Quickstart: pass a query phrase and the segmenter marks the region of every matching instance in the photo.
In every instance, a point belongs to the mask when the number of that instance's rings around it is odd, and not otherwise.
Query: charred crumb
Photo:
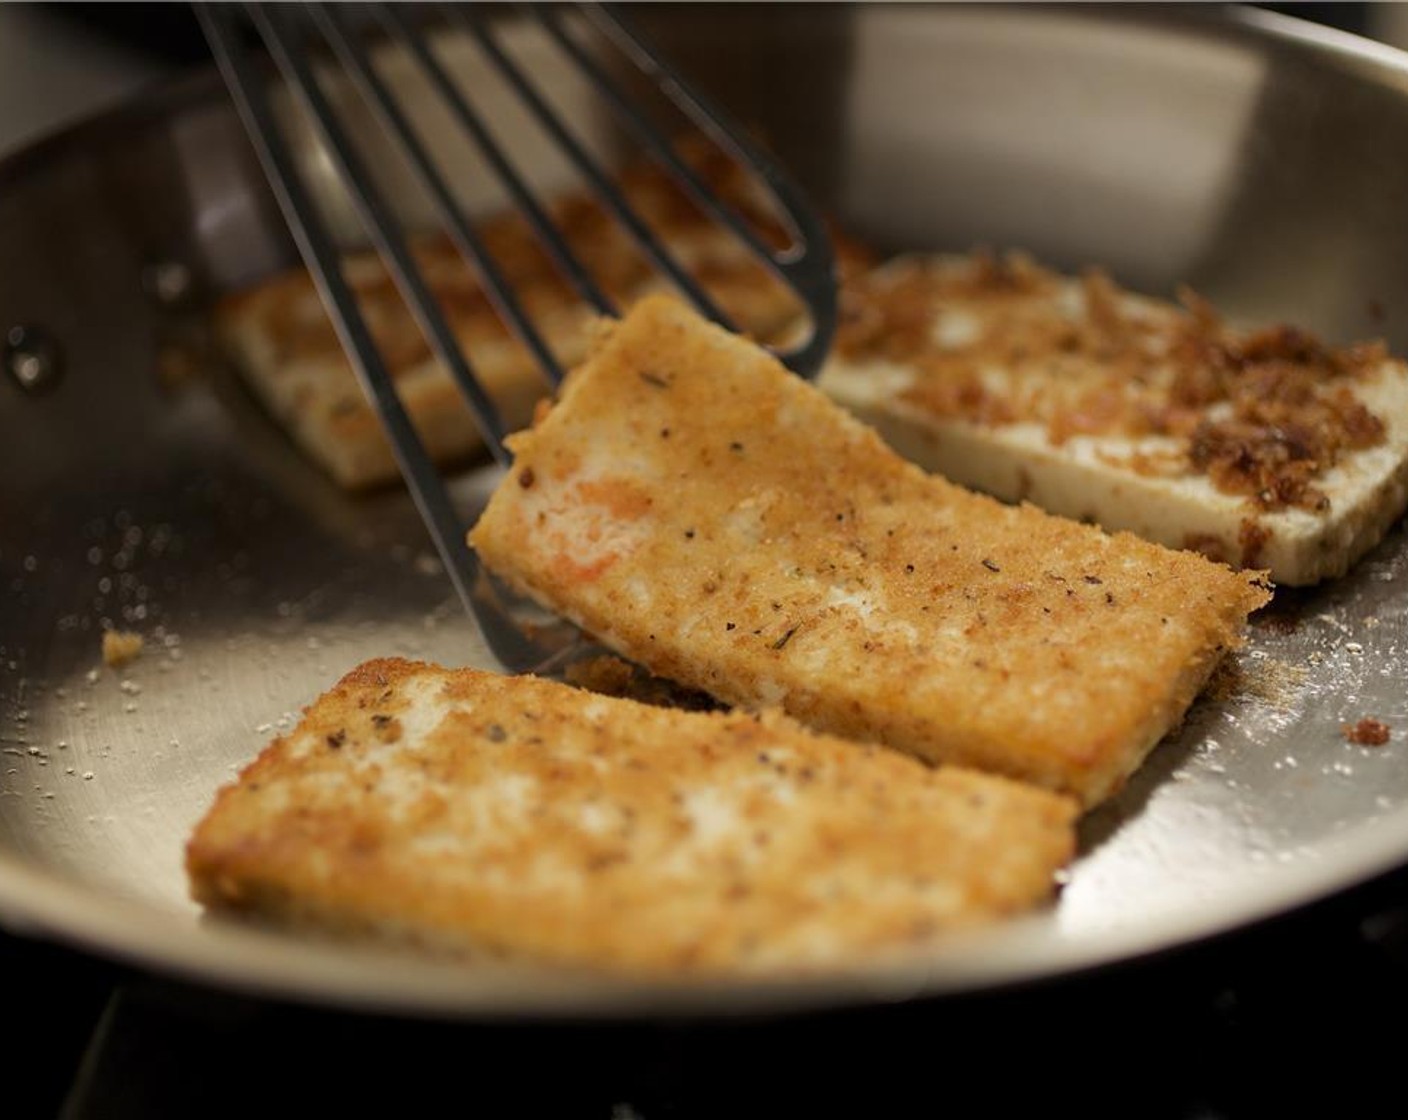
[[[1101,585],[1104,581],[1095,575],[1085,575],[1083,578],[1084,582],[1091,585]]]
[[[524,467],[518,474],[517,479],[519,486],[525,489],[529,489],[535,484],[536,478],[534,471],[531,467]]]
[[[782,650],[790,641],[800,627],[794,626],[789,629],[771,645],[773,650]]]
[[[506,731],[499,723],[491,723],[485,730],[485,736],[490,742],[499,743],[504,742],[508,736]]]
[[[340,729],[325,736],[328,747],[335,750],[340,748],[346,743],[347,733],[345,729]]]
[[[1001,570],[1000,566],[990,559],[984,558],[981,562],[982,566],[994,573],[999,573]]]

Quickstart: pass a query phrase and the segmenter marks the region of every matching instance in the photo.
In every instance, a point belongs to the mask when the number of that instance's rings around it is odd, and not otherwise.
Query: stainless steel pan
[[[1242,685],[1203,701],[1115,803],[1090,816],[1070,883],[1052,913],[954,942],[938,954],[833,977],[698,988],[449,963],[327,945],[205,922],[186,897],[180,859],[185,835],[221,783],[318,692],[359,659],[390,652],[468,664],[485,659],[408,503],[396,492],[350,500],[314,472],[212,357],[199,324],[209,298],[291,261],[293,255],[223,91],[212,76],[200,76],[0,163],[0,330],[27,325],[34,354],[11,363],[39,386],[0,382],[0,922],[199,980],[334,1003],[457,1015],[771,1008],[966,990],[1112,962],[1219,932],[1315,900],[1408,859],[1408,545],[1401,527],[1348,578],[1314,593],[1283,597],[1241,658]],[[1104,261],[1126,283],[1161,292],[1186,279],[1238,316],[1291,319],[1339,339],[1375,334],[1408,351],[1408,59],[1383,48],[1268,15],[977,6],[673,10],[646,14],[663,44],[746,119],[758,122],[797,172],[852,228],[890,248],[1022,246],[1061,266]],[[104,619],[147,635],[144,656],[122,673],[97,668]],[[1348,745],[1338,728],[1365,715],[1389,722],[1394,739],[1378,750]],[[495,480],[488,468],[461,474],[454,488],[467,504],[482,499]]]

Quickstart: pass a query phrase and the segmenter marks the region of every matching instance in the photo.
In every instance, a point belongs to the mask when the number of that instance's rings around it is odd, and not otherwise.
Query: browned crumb
[[[1065,279],[1016,253],[1002,261],[980,251],[962,267],[934,268],[919,264],[874,273],[844,286],[838,352],[847,359],[885,359],[910,364],[921,376],[903,394],[905,400],[937,417],[957,417],[986,427],[1033,421],[1045,425],[1052,445],[1088,435],[1166,436],[1178,442],[1177,469],[1205,476],[1223,493],[1245,496],[1250,510],[1328,509],[1328,499],[1318,483],[1346,454],[1384,443],[1386,425],[1357,399],[1354,382],[1387,360],[1383,343],[1370,342],[1334,349],[1304,331],[1283,324],[1247,334],[1229,329],[1207,301],[1185,289],[1178,305],[1132,297],[1095,269],[1080,280],[1085,312],[1073,318],[1061,306]],[[973,338],[957,344],[941,340],[934,328],[944,315],[976,314],[984,326]],[[993,388],[982,372],[992,366],[1012,371],[1015,388]],[[1168,461],[1128,463],[1138,473],[1167,475]],[[1256,566],[1257,540],[1243,540],[1247,566]]]
[[[107,630],[102,635],[102,655],[104,663],[110,667],[118,668],[136,659],[140,654],[144,645],[144,640],[140,634],[134,632]]]
[[[1382,746],[1389,741],[1391,729],[1387,724],[1372,718],[1364,718],[1353,724],[1343,724],[1341,730],[1346,741],[1359,746]]]

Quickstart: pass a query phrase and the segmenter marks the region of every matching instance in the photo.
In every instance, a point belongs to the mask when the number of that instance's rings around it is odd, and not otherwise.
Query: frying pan
[[[310,941],[203,919],[185,894],[182,842],[221,784],[338,675],[365,657],[395,654],[482,665],[487,657],[400,492],[348,498],[312,469],[224,369],[204,330],[204,309],[221,293],[291,263],[294,253],[221,85],[202,73],[8,158],[0,170],[0,332],[19,326],[32,361],[12,361],[0,397],[0,923],[200,982],[323,1003],[446,1016],[748,1012],[973,991],[1149,955],[1310,903],[1408,860],[1408,542],[1401,526],[1347,578],[1311,592],[1279,594],[1222,688],[1202,699],[1119,797],[1085,819],[1080,857],[1050,912],[957,939],[922,957],[871,962],[837,974],[707,985],[582,976],[498,963],[459,963]],[[1341,342],[1371,334],[1408,348],[1408,58],[1354,38],[1253,11],[881,6],[811,9],[789,6],[638,13],[662,45],[742,118],[757,124],[821,202],[859,234],[891,250],[1018,245],[1063,268],[1100,261],[1126,284],[1164,294],[1186,280],[1240,319],[1289,319]],[[100,667],[99,638],[106,623],[145,634],[144,655],[120,672]],[[1395,729],[1386,747],[1352,746],[1339,728],[1368,715]],[[493,469],[458,472],[452,490],[471,510],[495,483]],[[323,165],[306,133],[302,154],[315,181]],[[586,108],[580,124],[611,140]]]

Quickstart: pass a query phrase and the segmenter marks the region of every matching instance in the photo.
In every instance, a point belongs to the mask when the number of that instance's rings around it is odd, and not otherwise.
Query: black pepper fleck
[[[329,747],[333,749],[339,749],[345,744],[346,738],[346,733],[345,729],[340,729],[326,736],[326,740]]]
[[[981,562],[984,567],[993,572],[996,573],[1001,571],[1000,567],[990,559],[984,558]]]
[[[527,489],[532,487],[536,480],[535,474],[531,467],[525,467],[517,476],[520,487]]]

